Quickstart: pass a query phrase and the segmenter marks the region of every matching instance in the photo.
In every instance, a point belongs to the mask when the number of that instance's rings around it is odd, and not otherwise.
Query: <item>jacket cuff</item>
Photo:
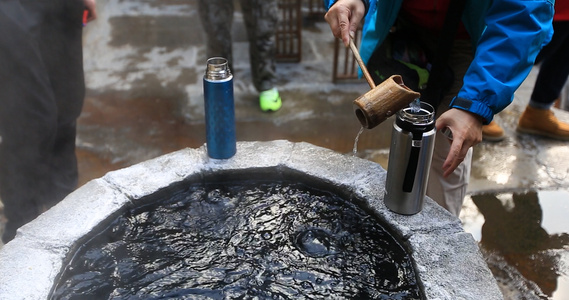
[[[485,125],[489,124],[492,120],[494,115],[492,111],[486,106],[479,102],[470,100],[465,98],[455,97],[449,106],[452,108],[456,108],[470,112],[479,116],[483,118],[484,120],[483,124]]]

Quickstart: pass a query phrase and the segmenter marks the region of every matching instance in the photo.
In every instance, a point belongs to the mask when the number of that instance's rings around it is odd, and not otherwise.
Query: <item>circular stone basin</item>
[[[422,212],[412,216],[403,216],[390,212],[383,204],[385,170],[378,164],[304,143],[274,142],[239,142],[236,156],[227,160],[210,160],[204,148],[180,150],[124,169],[112,172],[81,187],[57,205],[19,230],[17,237],[0,250],[0,299],[105,299],[176,298],[180,299],[209,298],[213,299],[244,298],[300,299],[329,297],[336,299],[502,299],[501,294],[472,236],[463,231],[459,220],[427,198]]]
[[[129,209],[77,250],[58,282],[53,299],[117,298],[124,299],[131,297],[139,299],[200,296],[215,299],[242,299],[248,297],[279,299],[296,299],[320,297],[336,297],[349,298],[355,295],[361,299],[384,297],[394,299],[420,299],[420,292],[411,260],[403,248],[380,224],[378,220],[359,207],[332,193],[301,184],[277,180],[270,180],[266,177],[258,180],[216,182],[206,179],[200,184],[194,184],[171,191],[171,195],[141,200],[150,204]],[[234,174],[235,177],[246,178],[252,176]]]

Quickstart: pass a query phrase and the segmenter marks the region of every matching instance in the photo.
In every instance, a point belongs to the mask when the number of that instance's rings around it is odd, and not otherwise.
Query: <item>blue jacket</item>
[[[463,86],[450,105],[482,116],[487,124],[493,119],[493,115],[499,112],[512,102],[514,93],[528,75],[541,48],[550,40],[553,33],[552,22],[554,10],[554,0],[467,0],[462,20],[475,46],[474,59],[464,77]],[[375,48],[383,42],[396,19],[403,0],[362,0],[367,7],[360,48],[362,58],[366,64]],[[337,0],[323,0],[327,10]]]

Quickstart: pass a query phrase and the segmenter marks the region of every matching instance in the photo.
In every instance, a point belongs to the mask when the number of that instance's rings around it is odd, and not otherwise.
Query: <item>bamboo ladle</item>
[[[350,38],[349,46],[369,85],[371,90],[354,100],[355,113],[362,126],[365,128],[370,129],[378,125],[398,111],[404,108],[416,99],[420,97],[420,93],[413,91],[403,83],[403,78],[399,75],[393,75],[378,85],[376,86],[364,63],[352,38]]]

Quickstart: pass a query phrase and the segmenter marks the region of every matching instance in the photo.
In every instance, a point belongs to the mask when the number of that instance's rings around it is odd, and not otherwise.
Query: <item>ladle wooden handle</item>
[[[376,86],[367,69],[363,61],[355,44],[354,43],[352,38],[350,38],[349,45],[354,55],[356,60],[362,71],[371,89],[374,89]]]

